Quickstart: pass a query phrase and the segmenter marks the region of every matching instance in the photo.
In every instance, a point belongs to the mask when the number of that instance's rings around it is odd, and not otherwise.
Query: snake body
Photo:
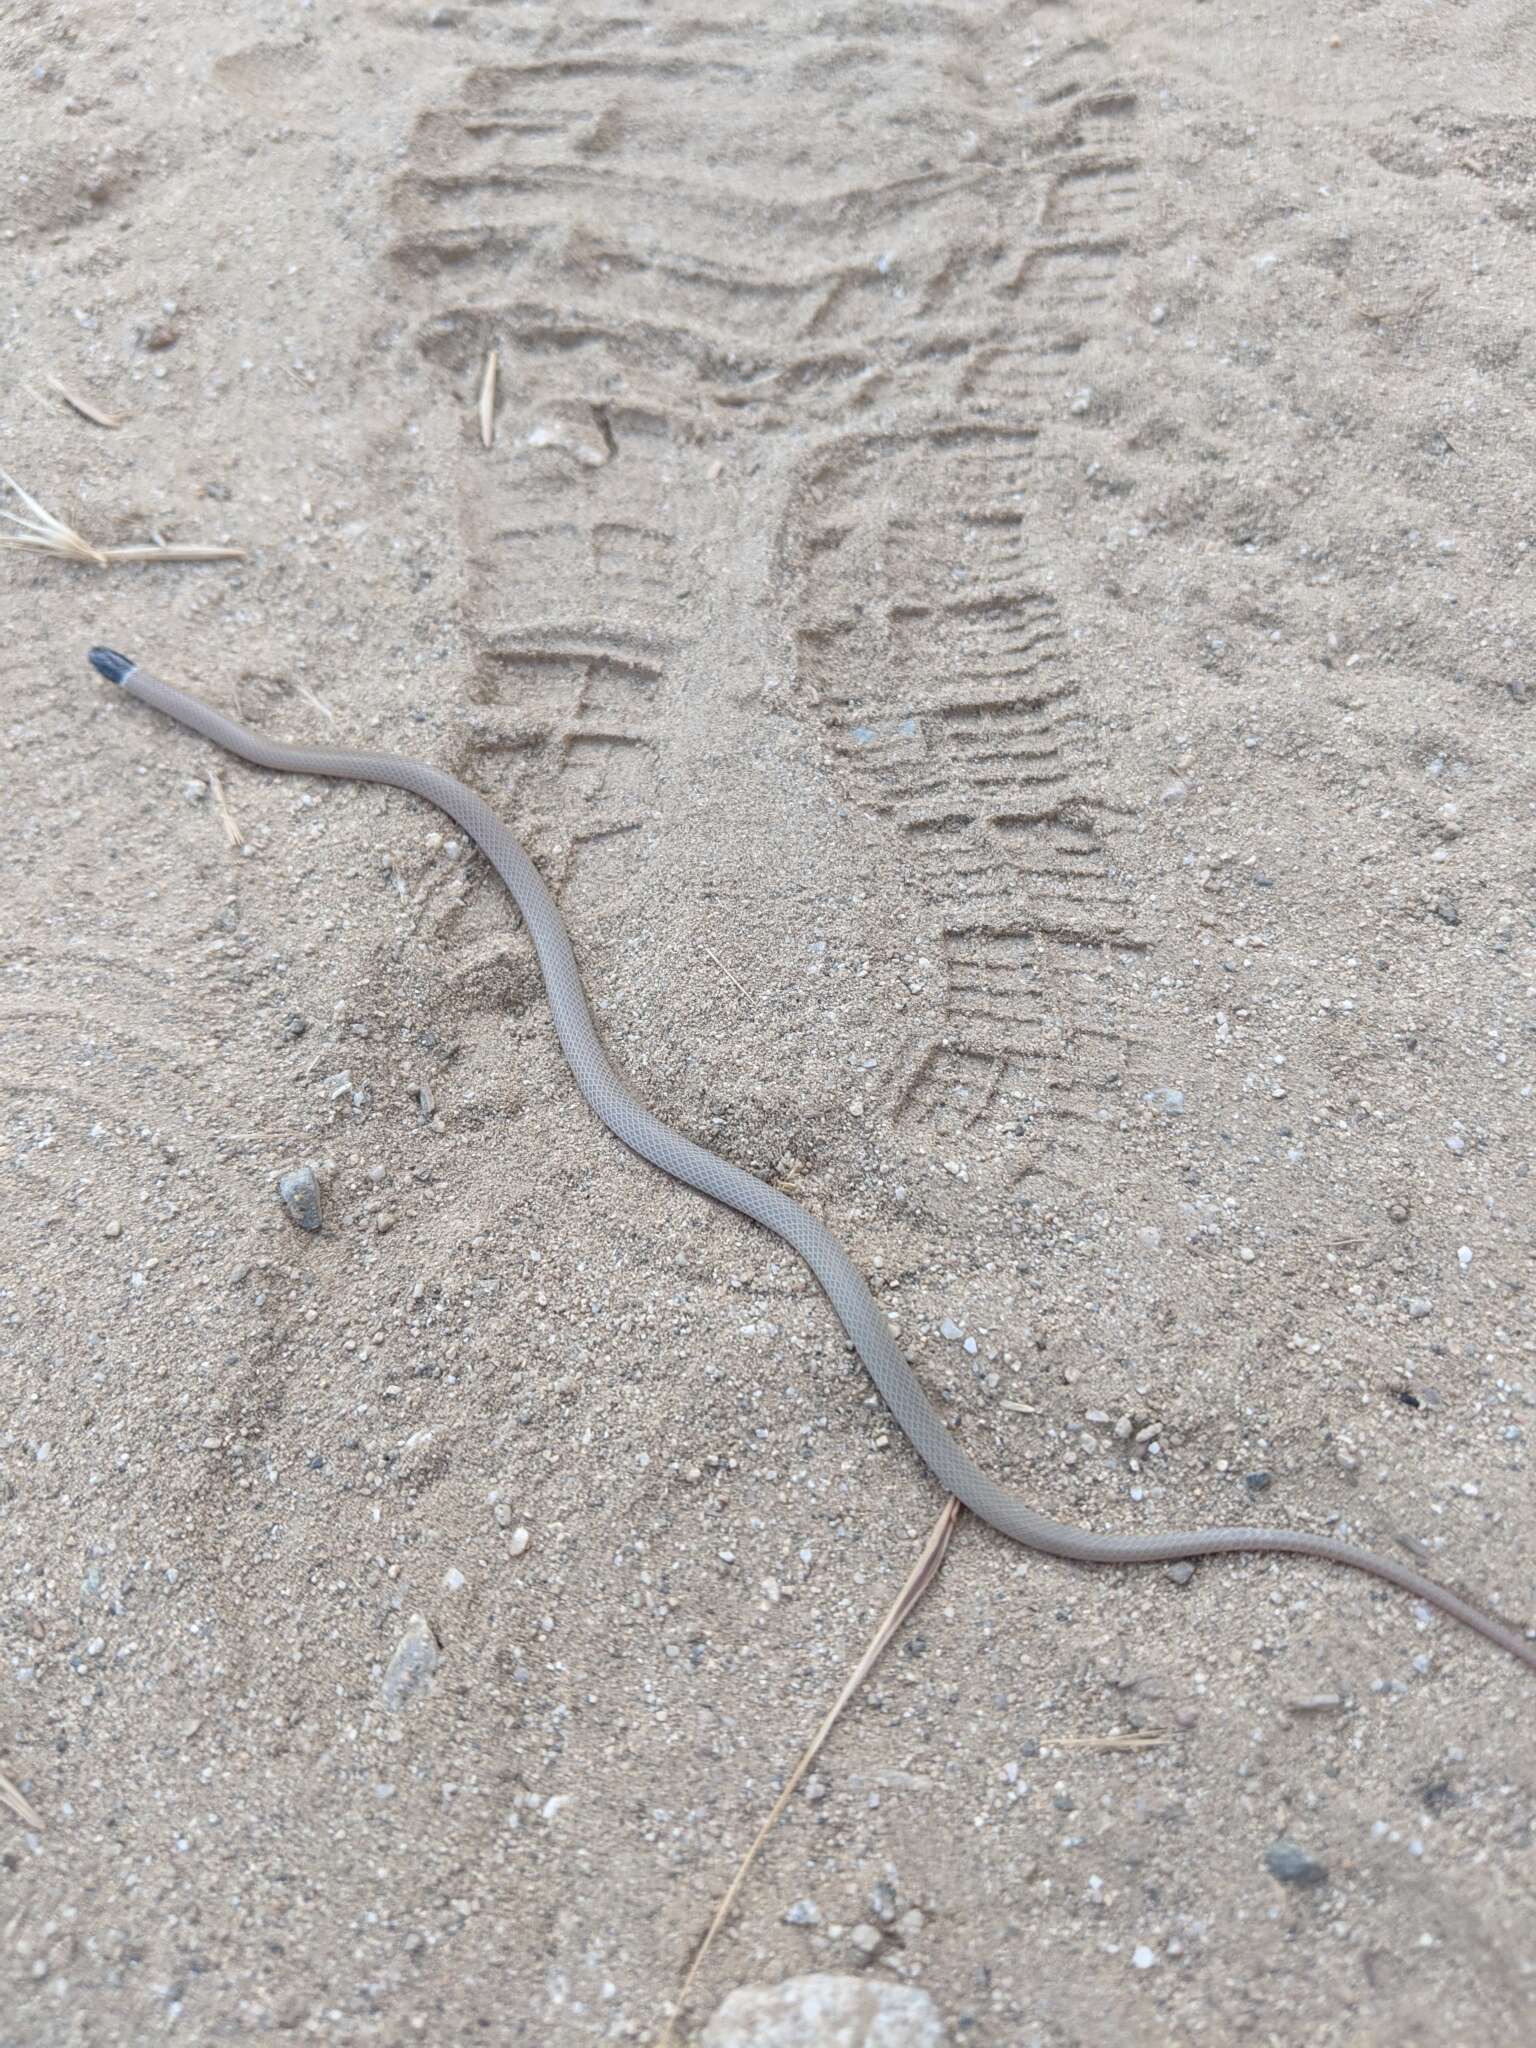
[[[96,671],[141,701],[258,768],[394,786],[426,800],[448,815],[477,844],[509,890],[525,923],[540,967],[558,1040],[580,1093],[596,1117],[629,1148],[664,1173],[738,1211],[782,1239],[809,1267],[899,1427],[940,1485],[996,1530],[1029,1549],[1079,1563],[1124,1566],[1232,1552],[1288,1553],[1337,1563],[1374,1576],[1443,1611],[1536,1670],[1536,1644],[1422,1573],[1329,1535],[1255,1527],[1215,1527],[1162,1533],[1102,1534],[1058,1522],[1039,1513],[979,1469],[935,1410],[850,1256],[826,1227],[791,1198],[666,1126],[638,1100],[607,1058],[591,1016],[570,938],[554,899],[521,844],[478,795],[441,769],[403,756],[284,744],[262,737],[106,648],[89,654]]]

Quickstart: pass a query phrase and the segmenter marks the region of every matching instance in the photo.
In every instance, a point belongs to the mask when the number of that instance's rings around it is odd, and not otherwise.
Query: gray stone
[[[1188,1585],[1195,1575],[1195,1566],[1185,1559],[1166,1566],[1165,1576],[1176,1585],[1181,1586]]]
[[[284,1174],[280,1179],[278,1191],[286,1213],[296,1226],[310,1232],[319,1232],[321,1225],[319,1186],[313,1169],[307,1165]]]
[[[1273,1844],[1265,1854],[1265,1864],[1270,1874],[1283,1883],[1304,1887],[1316,1887],[1325,1884],[1328,1878],[1328,1868],[1311,1857],[1294,1843],[1282,1840]]]
[[[816,1904],[811,1899],[803,1899],[793,1903],[783,1916],[786,1924],[794,1926],[812,1926],[820,1924],[822,1916]]]
[[[389,1711],[397,1712],[415,1696],[428,1690],[440,1659],[439,1646],[431,1627],[424,1617],[417,1615],[412,1617],[384,1675],[382,1689],[384,1704]]]
[[[746,1985],[731,1993],[702,2033],[701,2048],[943,2048],[944,2030],[939,2013],[926,1992],[874,1978],[816,1974],[773,1985]]]
[[[1156,1088],[1143,1094],[1142,1099],[1149,1107],[1168,1115],[1183,1115],[1185,1108],[1184,1091],[1170,1086]]]

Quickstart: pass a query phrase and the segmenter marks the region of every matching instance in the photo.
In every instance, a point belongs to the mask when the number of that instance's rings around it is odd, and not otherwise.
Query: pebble
[[[945,1318],[940,1324],[940,1334],[944,1339],[952,1341],[959,1340],[962,1335],[961,1328],[949,1318]]]
[[[526,434],[527,445],[534,447],[554,447],[569,453],[581,464],[593,467],[605,465],[610,458],[610,445],[597,414],[589,405],[573,401],[551,405],[543,417],[535,422]]]
[[[1171,1087],[1159,1087],[1143,1094],[1142,1099],[1149,1107],[1168,1115],[1183,1115],[1185,1107],[1185,1096],[1182,1090]]]
[[[1132,1960],[1133,1967],[1139,1970],[1146,1970],[1152,1968],[1157,1962],[1156,1952],[1148,1946],[1143,1944],[1136,1947],[1133,1953]]]
[[[822,1916],[814,1902],[808,1899],[803,1899],[794,1903],[785,1913],[783,1917],[785,1924],[793,1926],[813,1926],[821,1924]]]
[[[1464,1138],[1457,1134],[1453,1134],[1445,1139],[1446,1149],[1459,1156],[1465,1152],[1466,1147]]]
[[[869,1896],[869,1906],[876,1920],[887,1925],[896,1919],[897,1900],[895,1891],[889,1883],[882,1881],[874,1886]]]
[[[938,2010],[925,1990],[872,1978],[817,1973],[771,1985],[748,1984],[731,1992],[702,2033],[699,2048],[932,2048],[943,2048],[945,2030]]]
[[[1457,1258],[1462,1271],[1466,1271],[1471,1265],[1473,1258],[1473,1253],[1471,1247],[1463,1246],[1458,1249]]]
[[[296,1041],[304,1036],[308,1028],[307,1020],[299,1013],[291,1013],[284,1021],[282,1028],[282,1036],[289,1040]]]
[[[115,1220],[110,1222],[105,1226],[104,1235],[109,1239],[119,1239],[122,1234],[122,1224]]]
[[[1282,1840],[1275,1843],[1265,1852],[1265,1867],[1280,1882],[1305,1887],[1319,1887],[1327,1882],[1329,1870],[1294,1843]]]
[[[1266,1471],[1254,1471],[1245,1475],[1244,1483],[1249,1492],[1260,1493],[1268,1490],[1273,1483],[1273,1475]]]
[[[397,1712],[419,1693],[427,1691],[440,1661],[438,1644],[430,1625],[423,1616],[417,1615],[412,1617],[384,1675],[382,1690],[384,1705],[390,1712]]]
[[[872,1959],[882,1945],[883,1937],[879,1929],[867,1923],[862,1923],[853,1929],[850,1938],[853,1948],[865,1959]]]
[[[1421,1319],[1431,1314],[1433,1305],[1430,1299],[1423,1297],[1411,1297],[1406,1304],[1406,1311],[1409,1317],[1415,1319]]]
[[[1190,1583],[1195,1574],[1195,1566],[1185,1559],[1166,1566],[1165,1575],[1173,1584],[1181,1587]]]
[[[519,1526],[513,1530],[508,1542],[508,1549],[513,1557],[521,1556],[528,1548],[530,1540],[529,1532],[526,1527]]]
[[[286,1213],[294,1224],[305,1231],[318,1232],[321,1228],[319,1186],[313,1169],[306,1165],[283,1174],[279,1181],[278,1192]]]

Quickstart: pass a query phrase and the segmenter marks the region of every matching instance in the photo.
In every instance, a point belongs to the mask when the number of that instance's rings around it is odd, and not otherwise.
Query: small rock
[[[1293,1713],[1322,1713],[1339,1711],[1344,1705],[1343,1696],[1335,1693],[1324,1693],[1292,1698],[1286,1702],[1287,1711]]]
[[[105,1226],[104,1234],[107,1239],[114,1240],[120,1238],[122,1234],[122,1224],[114,1219]]]
[[[287,1215],[296,1226],[306,1231],[317,1232],[321,1229],[319,1186],[313,1169],[307,1165],[284,1174],[279,1181],[279,1195]]]
[[[1168,1115],[1183,1115],[1185,1107],[1185,1096],[1182,1090],[1171,1087],[1159,1087],[1143,1094],[1142,1099],[1149,1107]]]
[[[530,1539],[528,1530],[524,1527],[520,1526],[513,1530],[508,1542],[508,1548],[512,1556],[516,1557],[522,1555],[528,1548]]]
[[[398,1711],[415,1695],[428,1689],[439,1662],[439,1647],[429,1623],[418,1615],[412,1617],[384,1675],[382,1690],[385,1708],[393,1712]]]
[[[732,1992],[703,2031],[699,2048],[943,2048],[944,2028],[938,2011],[926,1991],[873,1978],[816,1974],[771,1985],[745,1985]]]
[[[1410,1212],[1409,1205],[1404,1201],[1399,1200],[1391,1203],[1388,1209],[1389,1220],[1400,1225],[1408,1220]]]
[[[1273,1483],[1273,1475],[1266,1471],[1254,1471],[1245,1475],[1244,1483],[1247,1489],[1255,1494],[1267,1491]]]
[[[946,1317],[940,1324],[940,1334],[945,1340],[955,1341],[960,1339],[962,1335],[961,1328],[951,1319]]]
[[[1328,1869],[1293,1843],[1283,1840],[1273,1844],[1265,1853],[1265,1867],[1279,1882],[1305,1887],[1319,1887],[1328,1881]]]
[[[810,1899],[803,1899],[794,1903],[783,1915],[784,1923],[793,1926],[814,1926],[820,1924],[822,1917],[818,1907]]]
[[[1408,1298],[1406,1305],[1406,1312],[1410,1318],[1417,1319],[1425,1318],[1431,1314],[1433,1305],[1429,1298],[1421,1297]]]
[[[851,1943],[856,1952],[866,1960],[872,1959],[882,1945],[883,1937],[879,1929],[867,1923],[862,1923],[853,1929],[850,1938]]]
[[[889,1883],[882,1881],[874,1886],[869,1896],[869,1906],[876,1920],[887,1925],[894,1921],[896,1916],[897,1900],[895,1891]]]
[[[283,1021],[282,1034],[285,1039],[296,1041],[304,1035],[308,1027],[306,1019],[297,1013],[292,1013]]]
[[[375,1230],[378,1235],[385,1235],[394,1228],[397,1219],[391,1212],[382,1211],[375,1218]]]
[[[1466,1148],[1465,1139],[1458,1134],[1453,1134],[1445,1140],[1447,1149],[1458,1156],[1464,1153]]]
[[[594,467],[605,465],[610,459],[612,448],[599,416],[591,406],[578,402],[561,402],[548,406],[526,435],[528,446],[559,448],[570,454],[581,464]]]
[[[458,1567],[450,1567],[445,1572],[443,1578],[443,1584],[446,1590],[452,1593],[462,1591],[467,1583],[465,1574]]]
[[[162,321],[141,332],[141,344],[147,350],[153,352],[162,352],[175,346],[179,338],[178,329]]]
[[[1138,1970],[1146,1970],[1151,1968],[1157,1963],[1157,1957],[1155,1951],[1145,1944],[1136,1946],[1132,1958],[1132,1966]]]
[[[1459,912],[1455,901],[1447,896],[1441,896],[1435,903],[1435,915],[1448,926],[1459,926]]]
[[[1463,1246],[1458,1249],[1457,1258],[1461,1269],[1464,1273],[1470,1266],[1474,1256],[1471,1247]]]
[[[925,1925],[925,1917],[920,1909],[913,1907],[902,1914],[895,1924],[895,1932],[904,1941],[911,1940],[921,1934]]]
[[[1195,1566],[1185,1559],[1168,1565],[1165,1570],[1165,1576],[1174,1584],[1181,1587],[1190,1583],[1195,1574]]]

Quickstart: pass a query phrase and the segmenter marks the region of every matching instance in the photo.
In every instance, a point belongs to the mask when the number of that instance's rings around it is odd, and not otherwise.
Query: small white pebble
[[[520,1556],[528,1549],[530,1538],[527,1528],[520,1526],[512,1531],[508,1546],[512,1556]]]

